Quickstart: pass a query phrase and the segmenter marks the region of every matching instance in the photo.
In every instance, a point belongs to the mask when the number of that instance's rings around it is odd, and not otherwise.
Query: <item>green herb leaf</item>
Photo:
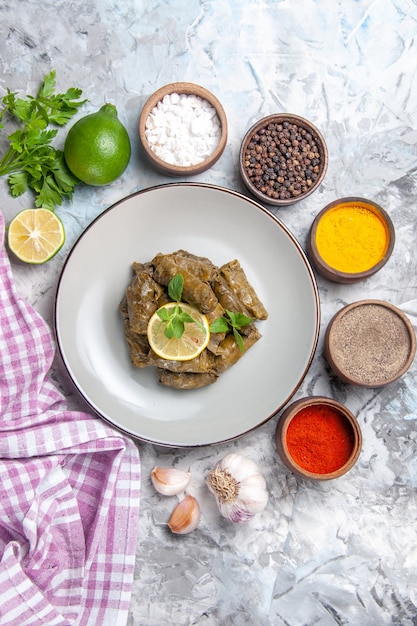
[[[182,274],[176,274],[170,281],[168,285],[168,293],[171,299],[176,302],[180,302],[182,297],[184,281]]]
[[[41,207],[46,208],[52,211],[54,210],[55,206],[62,204],[62,196],[61,191],[54,178],[51,174],[46,176],[42,177],[42,181],[37,189],[38,193],[35,203],[37,207]]]
[[[28,175],[24,172],[19,173],[11,174],[8,179],[8,183],[10,188],[11,194],[13,197],[17,197],[23,194],[27,190],[28,182]]]
[[[178,307],[179,311],[178,317],[182,322],[187,323],[197,323],[192,316],[182,310],[181,307]]]
[[[244,343],[241,335],[239,331],[244,327],[252,323],[254,320],[240,312],[233,312],[226,309],[223,316],[215,319],[210,326],[210,331],[214,333],[219,332],[226,332],[230,329],[232,330],[234,337],[239,348],[243,353],[244,349]]]
[[[210,327],[210,331],[214,333],[216,333],[227,332],[229,328],[229,325],[225,317],[218,317],[220,318],[216,318],[211,324]]]
[[[180,316],[174,314],[173,318],[172,318],[170,323],[172,327],[173,332],[173,336],[177,339],[179,339],[183,334],[185,329],[183,320],[182,320]]]
[[[182,309],[180,305],[183,290],[184,280],[183,276],[180,274],[176,274],[170,281],[168,285],[168,293],[173,302],[178,303],[170,311],[164,307],[157,310],[157,315],[166,325],[164,333],[167,338],[174,338],[178,339],[183,335],[185,328],[185,323],[194,323],[205,333],[207,332],[203,325]]]
[[[73,189],[80,181],[72,175],[67,167],[61,151],[55,149],[51,142],[57,135],[57,129],[47,128],[51,124],[62,126],[67,123],[85,101],[79,99],[82,93],[80,89],[70,88],[63,94],[55,94],[56,76],[55,70],[45,76],[37,97],[18,98],[17,94],[7,89],[7,94],[1,99],[0,122],[6,114],[21,123],[22,127],[15,130],[8,138],[9,148],[0,160],[0,176],[7,176],[11,194],[15,198],[30,188],[35,194],[35,205],[54,210],[56,206],[61,205],[64,198],[72,198]],[[4,128],[4,124],[0,124],[0,129]]]
[[[241,335],[236,328],[233,328],[233,334],[236,342],[241,352],[244,352],[245,348],[244,347],[244,343]]]
[[[165,308],[161,308],[157,310],[157,314],[161,321],[165,322],[169,322],[171,318],[171,313]]]
[[[226,310],[226,312],[229,317],[231,325],[239,329],[246,326],[251,324],[254,320],[251,318],[240,312],[237,313]]]

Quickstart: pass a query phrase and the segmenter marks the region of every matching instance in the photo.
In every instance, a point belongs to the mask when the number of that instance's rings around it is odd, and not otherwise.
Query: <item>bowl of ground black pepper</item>
[[[354,465],[358,459],[362,445],[362,435],[360,427],[356,418],[346,406],[330,398],[318,396],[300,398],[288,406],[281,415],[278,421],[275,434],[277,451],[284,465],[298,477],[316,480],[327,480],[337,478],[347,473]]]
[[[192,176],[205,171],[214,165],[222,155],[227,144],[228,127],[226,115],[222,105],[215,95],[201,85],[187,82],[174,82],[161,87],[148,98],[142,109],[139,120],[139,135],[143,149],[150,163],[161,173],[177,177]]]
[[[394,226],[390,217],[386,211],[374,201],[358,197],[346,197],[335,200],[323,208],[315,218],[310,228],[307,240],[307,252],[314,269],[326,279],[340,283],[353,283],[366,279],[382,269],[391,256],[395,242],[395,233]]]
[[[349,304],[336,313],[327,326],[324,342],[324,352],[331,369],[340,379],[349,384],[361,387],[376,388],[394,382],[406,373],[415,358],[416,348],[416,337],[412,324],[406,315],[394,305],[385,301],[368,299]]]
[[[241,145],[239,157],[239,169],[244,183],[251,193],[265,203],[275,206],[283,206],[290,205],[305,198],[316,190],[324,179],[328,165],[328,150],[322,134],[311,122],[299,116],[290,114],[274,114],[259,120],[246,133]]]

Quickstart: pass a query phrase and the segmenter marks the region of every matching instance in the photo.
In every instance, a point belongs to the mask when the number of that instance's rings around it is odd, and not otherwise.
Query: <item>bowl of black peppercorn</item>
[[[297,115],[282,113],[268,116],[259,120],[246,132],[241,145],[239,159],[240,174],[248,190],[261,201],[274,206],[283,206],[290,205],[303,199],[315,191],[324,179],[328,165],[328,152],[325,140],[320,132],[311,122]]]

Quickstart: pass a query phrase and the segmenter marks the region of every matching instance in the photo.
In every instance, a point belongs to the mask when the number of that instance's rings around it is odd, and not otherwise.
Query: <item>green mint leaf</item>
[[[227,315],[228,315],[233,326],[239,329],[250,324],[254,321],[253,318],[251,318],[240,312],[232,312],[228,310],[226,310]]]
[[[187,313],[183,311],[182,311],[179,306],[180,312],[177,317],[184,323],[192,323],[196,324],[201,331],[205,334],[207,332],[204,326],[190,315]]]
[[[221,317],[217,318],[211,323],[210,328],[210,332],[216,333],[227,332],[229,328],[229,325],[225,317]]]
[[[177,316],[183,323],[197,323],[192,316],[185,312],[179,307],[179,312]]]
[[[171,321],[173,332],[175,338],[178,339],[183,335],[184,331],[184,324],[183,322],[178,315],[175,315]]]
[[[174,337],[174,328],[171,321],[169,321],[166,326],[164,330],[164,333],[166,337],[170,339]]]
[[[179,339],[184,333],[186,323],[194,323],[206,334],[206,330],[203,325],[182,309],[180,305],[176,304],[170,311],[165,306],[157,310],[157,316],[161,319],[161,323],[165,323],[164,335],[168,338],[174,338]],[[170,293],[171,299],[173,297]]]
[[[242,337],[236,328],[233,328],[233,334],[236,342],[240,351],[243,352],[245,350],[243,341]]]
[[[168,293],[171,299],[176,302],[180,302],[182,297],[183,288],[184,282],[184,277],[180,274],[176,274],[170,281],[168,285]]]
[[[218,332],[227,332],[231,328],[238,347],[243,353],[244,349],[244,343],[241,335],[239,331],[243,327],[248,325],[254,321],[253,319],[239,312],[234,312],[226,310],[224,316],[215,319],[210,326],[210,331],[215,333]]]
[[[169,311],[165,308],[161,308],[157,310],[157,314],[161,321],[165,322],[169,322],[171,318],[171,315]]]

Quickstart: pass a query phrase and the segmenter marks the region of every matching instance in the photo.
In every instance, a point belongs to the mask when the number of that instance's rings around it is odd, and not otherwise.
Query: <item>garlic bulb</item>
[[[160,494],[169,496],[178,494],[185,490],[191,479],[191,473],[173,468],[163,468],[156,466],[151,473],[151,480],[155,488]]]
[[[215,496],[219,510],[222,516],[235,523],[248,521],[257,513],[264,509],[268,500],[268,493],[266,489],[266,483],[264,478],[255,462],[239,454],[231,453],[224,457],[209,474],[206,482],[209,489]]]
[[[179,502],[172,513],[168,523],[168,525],[171,531],[176,534],[186,534],[191,532],[197,527],[200,520],[200,507],[198,501],[192,495],[188,495]]]

